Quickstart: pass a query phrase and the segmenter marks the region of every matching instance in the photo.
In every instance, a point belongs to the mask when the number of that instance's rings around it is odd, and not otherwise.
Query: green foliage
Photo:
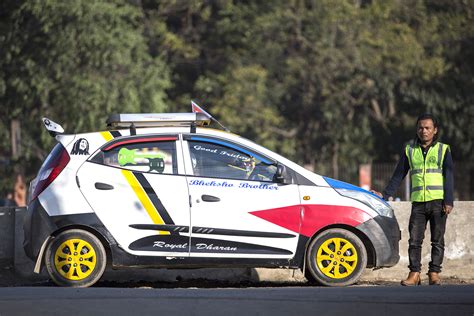
[[[276,110],[269,102],[271,91],[268,86],[267,71],[260,66],[256,65],[234,68],[232,73],[228,76],[220,76],[216,79],[222,91],[221,97],[215,101],[212,113],[218,117],[222,117],[222,123],[233,132],[243,135],[271,149],[291,154],[290,150],[294,145],[291,140],[284,137],[287,133],[282,118]],[[202,84],[201,90],[206,90],[206,80],[202,79],[197,84],[198,89]]]
[[[142,22],[143,14],[140,8],[123,1],[26,1],[17,6],[13,1],[2,4],[9,10],[3,18],[2,25],[0,71],[0,116],[2,120],[2,139],[7,139],[10,119],[20,119],[22,125],[23,151],[22,163],[26,165],[45,157],[54,140],[45,133],[40,122],[41,117],[47,116],[62,123],[67,132],[82,132],[104,128],[105,117],[114,112],[158,112],[166,110],[166,89],[170,87],[169,70],[163,60],[149,55]],[[2,155],[7,155],[9,151],[3,150]]]
[[[373,161],[392,161],[397,158],[404,143],[413,137],[415,119],[421,112],[430,111],[439,116],[442,123],[442,140],[452,144],[455,160],[471,160],[474,146],[473,64],[474,56],[474,2],[461,0],[357,1],[342,0],[194,1],[167,0],[111,1],[8,0],[0,3],[0,156],[9,157],[10,140],[9,129],[11,119],[20,119],[23,129],[23,165],[33,165],[32,173],[52,145],[53,140],[42,131],[39,118],[45,115],[63,124],[69,133],[99,129],[110,112],[134,112],[189,111],[189,99],[195,99],[233,131],[284,154],[301,163],[315,166],[317,170],[337,176],[339,164],[355,170],[358,164]],[[320,167],[329,163],[332,171]]]

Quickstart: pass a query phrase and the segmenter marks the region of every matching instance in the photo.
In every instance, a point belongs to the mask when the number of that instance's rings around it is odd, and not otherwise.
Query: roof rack
[[[211,123],[209,117],[202,113],[147,113],[143,114],[114,114],[110,115],[106,122],[108,128],[128,128],[132,126],[135,127],[144,127],[185,126],[185,127],[189,126],[193,127],[198,126],[207,126]]]

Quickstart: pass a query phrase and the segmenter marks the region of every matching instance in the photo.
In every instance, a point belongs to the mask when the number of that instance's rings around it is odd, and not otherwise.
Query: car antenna
[[[229,129],[222,124],[216,119],[211,115],[200,107],[197,103],[192,100],[191,99],[192,112],[197,113],[201,113],[203,114],[210,119],[215,122],[220,126],[227,132],[231,132],[230,129]]]

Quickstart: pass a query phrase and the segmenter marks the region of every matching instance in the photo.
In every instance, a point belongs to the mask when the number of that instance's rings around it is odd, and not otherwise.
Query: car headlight
[[[336,189],[337,192],[343,196],[351,198],[365,204],[375,210],[379,215],[392,218],[394,217],[394,211],[388,203],[381,199],[367,192],[358,191],[345,189]]]

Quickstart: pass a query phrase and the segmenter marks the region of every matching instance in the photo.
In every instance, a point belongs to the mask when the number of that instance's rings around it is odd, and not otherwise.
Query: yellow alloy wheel
[[[54,265],[56,270],[66,279],[76,281],[85,279],[93,272],[96,266],[96,262],[97,258],[96,253],[90,243],[81,239],[69,239],[61,243],[62,244],[56,250],[54,258]]]
[[[343,238],[334,237],[323,242],[317,251],[316,256],[316,262],[319,269],[326,277],[337,279],[345,278],[351,275],[357,267],[358,257],[355,246],[347,240]]]

